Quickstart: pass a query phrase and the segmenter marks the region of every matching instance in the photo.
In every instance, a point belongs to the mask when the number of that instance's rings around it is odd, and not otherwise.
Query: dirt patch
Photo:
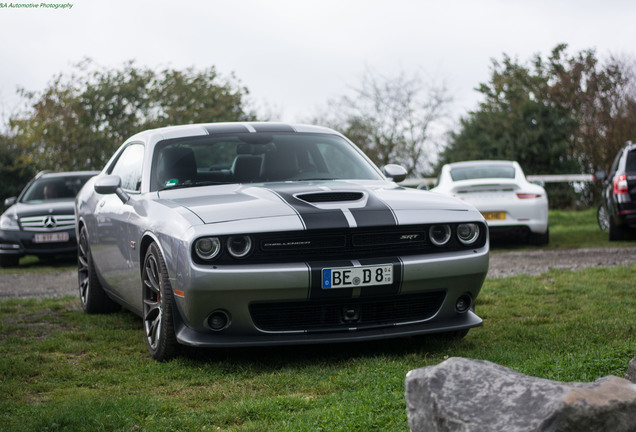
[[[589,267],[609,267],[636,264],[636,247],[628,248],[604,248],[582,249],[542,250],[496,253],[491,253],[488,277],[493,278],[510,276],[520,274],[538,275],[553,269],[560,269],[577,270]]]
[[[499,252],[491,253],[490,258],[489,278],[505,277],[520,274],[538,275],[553,269],[562,269],[577,270],[588,267],[607,267],[636,264],[636,248],[607,248],[523,251],[515,252]],[[73,270],[47,273],[37,273],[3,274],[0,278],[0,298],[57,297],[67,295],[77,295],[78,291],[77,278],[77,272]]]
[[[58,297],[68,295],[78,295],[77,270],[68,270],[43,273],[36,272],[32,273],[4,274],[0,277],[0,299],[9,298],[52,297]]]

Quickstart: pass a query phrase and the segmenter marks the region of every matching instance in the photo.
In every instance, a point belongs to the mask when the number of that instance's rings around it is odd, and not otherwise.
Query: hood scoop
[[[309,193],[296,195],[296,198],[301,200],[312,204],[323,203],[349,202],[361,200],[365,195],[361,192],[319,192],[317,193]]]

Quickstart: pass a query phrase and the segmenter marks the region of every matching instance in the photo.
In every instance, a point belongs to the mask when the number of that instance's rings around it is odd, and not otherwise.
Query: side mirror
[[[597,180],[603,181],[607,178],[607,174],[605,170],[599,170],[594,173],[594,179]]]
[[[17,202],[17,197],[9,197],[4,200],[4,206],[8,208]]]
[[[121,177],[114,175],[105,175],[97,178],[94,185],[94,189],[98,194],[107,195],[112,194],[116,194],[124,204],[128,202],[129,197],[121,188]]]
[[[392,164],[388,164],[383,167],[382,171],[385,176],[393,181],[398,183],[404,181],[408,173],[406,169],[400,165]]]

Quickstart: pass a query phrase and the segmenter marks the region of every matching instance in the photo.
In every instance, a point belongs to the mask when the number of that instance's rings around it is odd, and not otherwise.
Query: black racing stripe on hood
[[[293,208],[294,208],[304,222],[307,229],[350,228],[350,224],[341,209],[321,209],[295,196],[300,193],[305,195],[313,193],[318,194],[326,190],[318,188],[308,192],[306,185],[301,186],[297,184],[279,183],[265,186],[278,195]],[[368,198],[364,208],[349,208],[343,204],[343,208],[347,209],[355,219],[357,227],[386,226],[394,226],[398,224],[396,217],[390,207],[371,192],[367,192]],[[343,190],[336,188],[331,192],[338,192]],[[346,190],[350,192],[351,188]]]
[[[363,208],[351,208],[350,211],[356,221],[358,227],[381,226],[393,226],[397,225],[397,220],[392,210],[388,205],[372,194],[369,194],[366,206]]]
[[[320,209],[310,204],[295,197],[294,193],[298,192],[298,187],[294,185],[289,186],[285,184],[278,185],[272,184],[266,187],[274,192],[294,209],[302,220],[307,230],[320,229],[349,228],[349,223],[341,210],[337,209]]]

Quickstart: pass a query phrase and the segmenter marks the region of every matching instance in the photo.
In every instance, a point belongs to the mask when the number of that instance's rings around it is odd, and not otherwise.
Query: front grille
[[[20,224],[24,231],[45,232],[66,230],[75,226],[75,215],[47,215],[24,217],[20,219]]]
[[[275,332],[296,331],[333,331],[390,326],[396,324],[424,321],[432,317],[440,308],[445,296],[445,292],[440,291],[413,295],[407,295],[368,299],[361,298],[324,301],[309,301],[274,303],[252,303],[249,308],[252,319],[257,328],[263,331]]]
[[[457,224],[450,224],[453,233],[451,241],[443,247],[434,246],[428,239],[429,225],[393,226],[284,232],[250,234],[255,246],[253,252],[248,256],[239,260],[233,258],[225,251],[213,261],[207,262],[201,260],[193,251],[192,258],[200,264],[218,263],[225,264],[283,262],[293,262],[315,260],[345,260],[395,256],[403,256],[456,251],[482,247],[486,243],[487,227],[480,223],[480,237],[474,245],[466,246],[459,242],[455,234]],[[222,245],[228,241],[225,237],[221,237]]]

